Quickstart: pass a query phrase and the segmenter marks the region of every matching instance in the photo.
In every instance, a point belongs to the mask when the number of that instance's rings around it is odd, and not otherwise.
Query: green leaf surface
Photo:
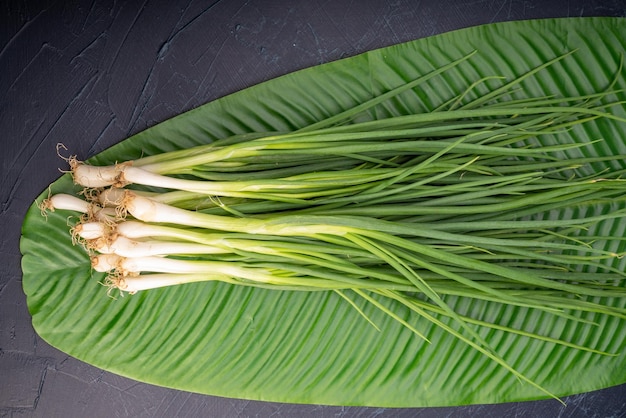
[[[44,218],[34,203],[24,221],[21,245],[24,289],[36,332],[51,345],[94,366],[144,382],[212,395],[282,402],[399,407],[495,403],[545,398],[545,393],[516,379],[511,373],[430,322],[415,318],[404,305],[380,298],[380,302],[421,331],[432,343],[428,344],[392,318],[354,294],[345,292],[362,313],[337,293],[273,291],[214,283],[198,283],[148,291],[125,297],[109,298],[101,282],[105,277],[90,270],[88,257],[80,246],[73,246],[68,231],[68,214],[57,211]],[[621,56],[626,50],[626,18],[570,18],[501,23],[469,28],[374,51],[293,73],[214,101],[137,134],[89,160],[98,165],[189,147],[246,132],[296,130],[331,116],[396,87],[476,50],[476,54],[469,60],[421,86],[381,104],[360,117],[364,120],[432,110],[483,77],[497,75],[512,79],[554,57],[576,49],[574,54],[523,82],[512,98],[535,97],[551,94],[576,96],[604,90],[615,77]],[[487,328],[477,330],[516,369],[559,397],[626,383],[626,320],[593,313],[573,313],[597,326],[526,308],[460,298],[447,298],[448,304],[461,314],[618,354],[605,356]],[[563,151],[562,158],[626,154],[626,125],[611,120],[597,120],[566,133],[540,137],[541,144],[603,140],[585,148]],[[608,218],[588,234],[623,236],[626,225]],[[556,212],[554,217],[593,216],[625,207],[617,203],[580,211]],[[77,190],[67,174],[49,186],[53,193]],[[476,98],[504,82],[491,78],[476,88]],[[626,308],[625,298],[606,301],[609,306]],[[626,118],[626,106],[611,107],[613,113]],[[622,73],[614,89],[626,89],[626,78]],[[618,252],[626,250],[624,240],[607,249]],[[614,160],[612,169],[626,169],[626,161]],[[613,267],[624,269],[624,260],[616,260]],[[47,189],[36,202],[49,195]],[[380,332],[363,317],[371,319]]]

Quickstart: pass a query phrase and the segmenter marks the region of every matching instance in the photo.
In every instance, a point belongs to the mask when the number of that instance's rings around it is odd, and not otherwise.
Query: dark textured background
[[[570,16],[626,16],[626,0],[549,1],[533,0],[467,0],[299,1],[277,0],[174,1],[3,1],[0,5],[0,126],[2,173],[0,184],[0,416],[15,417],[452,417],[626,417],[626,385],[567,398],[567,409],[554,401],[469,406],[456,408],[392,409],[289,405],[210,397],[157,387],[123,378],[79,362],[43,342],[34,332],[21,285],[19,242],[21,225],[25,211],[39,193],[59,176],[55,145],[59,141],[84,159],[146,128],[199,105],[285,73],[350,56],[365,51],[460,28],[499,21]]]

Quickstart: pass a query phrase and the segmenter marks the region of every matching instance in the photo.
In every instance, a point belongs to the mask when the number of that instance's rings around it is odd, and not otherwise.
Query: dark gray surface
[[[59,175],[54,144],[61,141],[82,158],[91,156],[137,132],[180,113],[227,94],[298,69],[354,55],[364,51],[464,27],[498,21],[569,16],[626,16],[626,1],[465,0],[309,1],[263,0],[127,2],[103,1],[10,1],[0,4],[0,130],[2,141],[2,173],[0,195],[0,416],[37,417],[477,417],[626,417],[626,385],[567,398],[566,409],[555,401],[532,402],[450,408],[388,409],[278,404],[219,398],[161,388],[123,378],[82,363],[47,345],[34,332],[21,285],[19,238],[24,213],[35,197]]]

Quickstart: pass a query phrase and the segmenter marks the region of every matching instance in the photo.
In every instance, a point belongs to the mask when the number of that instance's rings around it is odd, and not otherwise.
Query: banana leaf
[[[101,274],[93,272],[83,248],[74,245],[68,232],[67,212],[56,211],[43,218],[37,204],[50,193],[78,191],[67,173],[42,192],[25,217],[21,242],[24,290],[35,329],[46,342],[72,356],[104,370],[152,384],[211,395],[278,402],[393,407],[449,406],[541,399],[547,396],[432,323],[414,318],[402,305],[385,302],[389,308],[412,323],[431,341],[430,345],[371,304],[358,302],[358,306],[381,330],[376,330],[346,301],[333,292],[274,291],[215,283],[198,283],[153,290],[118,298],[108,297]],[[523,82],[513,97],[587,94],[605,89],[618,76],[614,89],[626,89],[626,76],[615,74],[626,47],[626,18],[569,18],[499,23],[460,30],[373,51],[289,74],[219,99],[150,128],[87,160],[95,164],[105,164],[202,144],[243,132],[294,131],[350,108],[473,51],[478,51],[471,59],[414,90],[406,92],[365,113],[364,120],[432,110],[483,77],[497,75],[510,80],[556,56],[576,49],[575,53]],[[458,313],[617,354],[610,357],[488,328],[477,329],[502,357],[522,373],[559,397],[626,383],[626,320],[593,313],[576,314],[588,322],[576,321],[527,308],[450,297],[446,300]],[[604,139],[577,151],[589,156],[626,154],[626,125],[615,121],[597,120],[567,132],[539,138],[545,144],[561,141]],[[607,219],[594,232],[622,237],[626,225]],[[503,81],[489,78],[476,87],[476,95]],[[598,214],[624,207],[619,202],[595,209]],[[606,304],[626,309],[626,299],[606,300]],[[626,117],[625,105],[610,108],[617,116]],[[614,161],[615,169],[626,169],[626,161]],[[624,269],[624,260],[616,260],[612,266]],[[555,217],[575,216],[570,212],[556,212]],[[626,250],[622,240],[615,252]]]

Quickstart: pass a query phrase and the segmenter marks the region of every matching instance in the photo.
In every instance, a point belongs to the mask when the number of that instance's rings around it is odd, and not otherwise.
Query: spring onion
[[[624,171],[613,164],[626,156],[584,157],[584,149],[594,142],[577,136],[570,142],[537,147],[534,137],[567,133],[585,122],[600,118],[626,123],[609,111],[621,103],[606,101],[618,92],[609,90],[578,97],[507,98],[508,94],[526,78],[569,55],[564,54],[475,100],[467,100],[468,92],[484,80],[480,80],[432,112],[355,123],[354,117],[409,89],[416,88],[429,77],[420,78],[347,111],[296,132],[273,132],[235,136],[194,148],[159,154],[108,166],[92,166],[73,157],[67,157],[75,183],[88,189],[84,199],[72,196],[51,196],[43,208],[76,211],[85,214],[72,232],[90,253],[94,271],[109,274],[106,284],[127,293],[209,280],[281,290],[335,291],[356,308],[346,292],[351,292],[376,306],[423,338],[414,322],[404,320],[373,296],[408,307],[416,316],[440,326],[533,386],[551,394],[513,368],[476,331],[474,325],[500,327],[461,315],[447,304],[446,296],[460,296],[535,308],[581,322],[572,312],[585,311],[626,318],[626,311],[603,303],[606,298],[625,297],[623,271],[610,265],[626,253],[605,250],[594,243],[618,238],[586,235],[586,231],[607,219],[626,218],[625,209],[596,210],[625,201]],[[434,77],[470,58],[471,54],[428,75]],[[553,219],[552,214],[565,210],[579,214],[569,219]],[[566,341],[555,342],[608,355],[612,354]],[[440,316],[451,317],[458,328],[441,322]],[[526,333],[541,340],[547,337]]]

